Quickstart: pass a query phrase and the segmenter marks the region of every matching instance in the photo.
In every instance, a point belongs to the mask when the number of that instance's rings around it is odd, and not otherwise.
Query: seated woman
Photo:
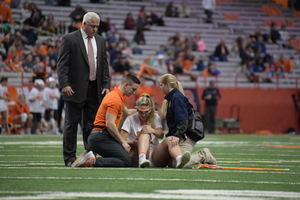
[[[29,109],[26,103],[25,102],[25,95],[20,95],[18,99],[18,102],[16,103],[14,109],[13,107],[12,115],[14,123],[14,124],[19,123],[21,124],[21,126],[18,130],[21,135],[23,135],[25,130],[28,134],[30,129],[31,128],[33,116],[30,113]]]
[[[144,93],[136,102],[137,113],[127,117],[121,129],[121,135],[126,141],[127,137],[129,141],[128,143],[131,147],[129,154],[132,160],[132,165],[138,166],[142,168],[146,167],[150,165],[153,166],[151,160],[151,156],[152,152],[159,144],[158,139],[163,139],[163,131],[160,117],[155,111],[155,105],[152,99],[148,93]]]

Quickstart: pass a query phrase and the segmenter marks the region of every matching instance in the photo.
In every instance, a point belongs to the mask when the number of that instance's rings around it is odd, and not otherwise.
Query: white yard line
[[[47,191],[43,192],[37,191],[0,191],[0,193],[5,194],[19,194],[18,196],[10,196],[0,198],[2,200],[24,200],[47,199],[66,199],[89,198],[95,198],[99,199],[103,198],[122,199],[122,198],[137,199],[137,198],[142,199],[146,198],[149,199],[203,199],[212,200],[216,199],[221,200],[257,200],[273,198],[289,199],[294,198],[298,198],[300,195],[300,193],[294,192],[263,191],[251,190],[158,190],[153,193],[143,193],[107,192],[73,192]],[[19,196],[21,194],[25,194],[23,196]]]
[[[257,184],[267,184],[276,185],[280,184],[285,185],[300,185],[300,182],[286,182],[266,181],[250,181],[230,180],[217,180],[211,179],[213,180],[205,179],[184,179],[176,178],[172,179],[154,178],[131,178],[127,177],[125,178],[105,177],[101,177],[97,178],[93,177],[16,177],[0,176],[0,179],[17,179],[30,180],[28,179],[35,180],[112,180],[139,181],[156,181],[177,182],[203,182],[224,183],[236,183]]]

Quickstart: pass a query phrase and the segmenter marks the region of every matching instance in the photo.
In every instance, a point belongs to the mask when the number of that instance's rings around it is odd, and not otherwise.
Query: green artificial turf
[[[217,160],[219,166],[228,167],[269,168],[290,169],[286,171],[227,170],[223,169],[194,169],[150,168],[141,169],[137,168],[69,168],[64,166],[62,154],[62,136],[26,136],[12,135],[0,136],[0,199],[220,199],[248,199],[252,198],[265,199],[300,199],[300,148],[289,148],[265,147],[269,145],[300,145],[300,137],[289,135],[277,135],[261,136],[248,134],[240,135],[231,135],[207,135],[205,139],[197,143],[194,151],[205,147],[209,148]],[[82,137],[78,135],[77,157],[83,152]],[[267,195],[259,195],[261,191],[284,192],[278,196]],[[241,191],[243,194],[226,194],[233,190]]]

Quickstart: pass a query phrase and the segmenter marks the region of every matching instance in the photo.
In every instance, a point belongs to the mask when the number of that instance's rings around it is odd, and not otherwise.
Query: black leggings
[[[103,157],[101,157],[97,158],[97,159],[94,166],[97,167],[127,167],[131,166],[131,159],[128,153],[119,142],[116,141],[109,133],[98,130],[96,130],[91,132],[90,136],[88,138],[88,143],[90,146],[93,152],[98,154]]]

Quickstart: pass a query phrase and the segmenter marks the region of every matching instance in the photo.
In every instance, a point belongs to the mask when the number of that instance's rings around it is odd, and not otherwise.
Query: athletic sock
[[[140,152],[139,155],[139,162],[141,162],[145,160],[146,160],[146,154],[144,152]]]
[[[181,160],[182,154],[178,154],[175,159],[176,161],[176,163],[181,162]]]

